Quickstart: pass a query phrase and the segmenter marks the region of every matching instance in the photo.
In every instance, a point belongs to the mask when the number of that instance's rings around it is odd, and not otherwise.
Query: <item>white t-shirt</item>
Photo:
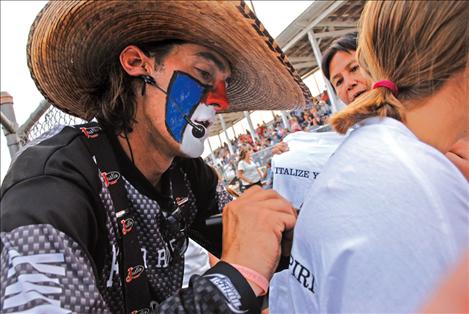
[[[272,159],[273,185],[273,189],[291,202],[295,208],[299,208],[303,203],[305,193],[321,172],[324,165],[340,144],[344,140],[345,136],[332,132],[317,133],[311,132],[295,132],[285,137],[284,142],[288,143],[289,151],[279,155],[274,155]]]
[[[258,182],[261,178],[258,172],[258,166],[254,163],[256,162],[252,161],[248,163],[243,160],[240,160],[238,164],[238,170],[242,170],[243,172],[243,176],[249,180],[251,181],[251,183],[245,181],[241,179],[241,181],[243,185],[247,185]]]
[[[330,159],[323,171],[307,194],[294,231],[294,239],[289,269],[276,274],[271,283],[269,312],[274,313],[405,313],[418,311],[441,280],[469,248],[469,184],[455,166],[441,153],[432,147],[418,140],[414,134],[401,123],[393,119],[368,118],[350,134]]]

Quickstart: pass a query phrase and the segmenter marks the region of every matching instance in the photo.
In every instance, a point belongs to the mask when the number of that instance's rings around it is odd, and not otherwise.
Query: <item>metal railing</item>
[[[13,106],[13,97],[6,92],[1,92],[0,113],[0,120],[4,134],[6,139],[12,161],[20,149],[29,142],[42,134],[58,125],[70,125],[82,123],[85,121],[84,120],[67,114],[54,107],[48,102],[46,100],[42,100],[35,110],[31,114],[24,124],[20,126],[17,124]]]

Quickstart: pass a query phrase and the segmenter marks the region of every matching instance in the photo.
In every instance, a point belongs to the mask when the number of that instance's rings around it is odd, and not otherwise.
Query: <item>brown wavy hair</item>
[[[369,91],[359,97],[344,109],[333,116],[329,121],[336,131],[343,134],[352,126],[362,120],[372,116],[389,117],[405,122],[405,111],[410,105],[403,105],[402,101],[421,99],[435,92],[453,75],[468,67],[469,38],[468,31],[469,2],[465,1],[368,1],[360,19],[360,29],[357,53],[358,61],[362,69],[374,82],[385,79],[390,80],[397,85],[399,92],[395,97],[389,89],[381,87]]]
[[[136,111],[135,92],[142,83],[138,78],[128,75],[123,69],[120,63],[119,56],[116,56],[111,63],[97,72],[104,73],[104,77],[100,80],[100,84],[89,89],[83,96],[83,102],[90,104],[87,114],[91,116],[95,116],[100,123],[106,127],[114,130],[117,135],[122,132],[131,133]],[[136,44],[147,56],[156,58],[156,67],[162,63],[166,57],[176,45],[180,45],[187,42],[177,39],[171,39],[162,41],[140,44]]]

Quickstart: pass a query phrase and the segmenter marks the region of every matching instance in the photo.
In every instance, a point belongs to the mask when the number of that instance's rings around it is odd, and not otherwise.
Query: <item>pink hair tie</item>
[[[372,85],[372,89],[375,89],[379,87],[383,87],[388,89],[392,92],[395,97],[397,97],[398,93],[398,89],[395,83],[389,80],[381,80],[376,82]]]

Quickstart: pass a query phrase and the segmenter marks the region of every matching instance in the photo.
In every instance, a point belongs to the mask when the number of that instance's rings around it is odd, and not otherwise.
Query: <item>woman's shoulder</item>
[[[244,160],[240,160],[238,163],[238,167],[245,167],[246,166],[246,162]]]

